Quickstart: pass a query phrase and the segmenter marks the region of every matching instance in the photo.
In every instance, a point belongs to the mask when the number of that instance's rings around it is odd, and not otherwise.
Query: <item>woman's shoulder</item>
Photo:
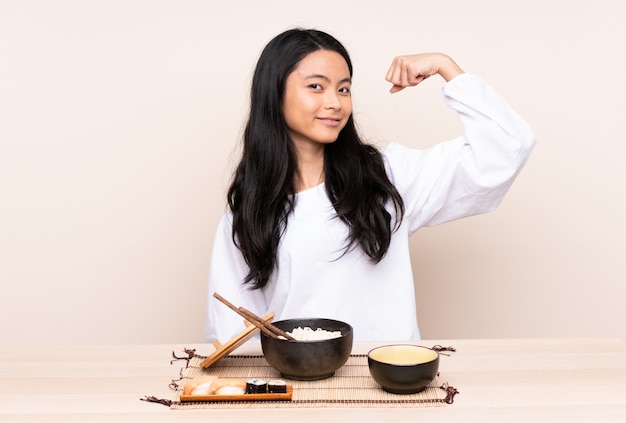
[[[219,218],[217,225],[217,232],[229,233],[232,231],[233,219],[233,214],[230,208],[226,208]]]
[[[380,151],[387,169],[390,170],[399,166],[402,166],[410,162],[414,164],[422,158],[426,150],[408,147],[407,145],[394,141],[383,147]]]
[[[451,151],[457,152],[464,142],[458,137],[454,139],[441,141],[430,147],[426,148],[419,148],[408,146],[399,142],[391,142],[380,150],[387,166],[393,167],[396,166],[401,166],[409,164],[412,166],[420,162],[432,158],[438,158],[438,156],[445,156]]]
[[[391,141],[393,142],[389,142],[386,146],[383,146],[380,150],[381,154],[386,157],[389,156],[393,156],[405,152],[410,149],[409,147],[405,146],[405,145],[395,141]]]

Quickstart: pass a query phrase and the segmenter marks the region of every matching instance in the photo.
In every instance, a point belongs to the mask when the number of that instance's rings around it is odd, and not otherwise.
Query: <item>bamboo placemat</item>
[[[215,375],[220,377],[280,379],[280,373],[271,367],[262,355],[229,355],[208,368],[202,368],[200,364],[204,358],[195,354],[193,350],[184,350],[190,357],[178,357],[173,353],[175,360],[186,360],[186,366],[181,370],[179,379],[173,380],[170,386],[175,392],[172,400],[160,400],[147,396],[146,401],[157,402],[167,405],[172,409],[261,408],[314,408],[318,407],[335,408],[392,408],[440,407],[452,403],[457,390],[441,380],[439,374],[425,390],[417,394],[399,395],[385,392],[370,376],[366,355],[351,355],[346,364],[338,370],[333,377],[317,381],[297,381],[285,380],[293,386],[292,401],[243,401],[221,402],[180,402],[180,396],[186,383],[193,378],[205,375]]]

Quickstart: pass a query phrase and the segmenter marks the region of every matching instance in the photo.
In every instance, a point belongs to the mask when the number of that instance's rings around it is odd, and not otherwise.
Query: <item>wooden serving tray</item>
[[[290,401],[292,398],[293,389],[292,385],[288,384],[286,393],[273,393],[251,394],[227,395],[211,394],[213,395],[188,395],[180,394],[180,402],[209,402],[232,401]]]

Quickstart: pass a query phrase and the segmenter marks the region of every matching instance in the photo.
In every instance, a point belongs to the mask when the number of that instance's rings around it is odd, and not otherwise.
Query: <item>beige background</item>
[[[384,75],[393,55],[425,51],[445,51],[467,70],[482,76],[500,91],[534,128],[539,142],[529,162],[498,211],[422,231],[412,238],[420,327],[425,338],[617,335],[626,340],[625,298],[626,212],[624,202],[626,139],[626,44],[626,2],[603,0],[597,2],[533,0],[506,3],[498,0],[433,2],[419,0],[384,2],[321,0],[310,2],[257,0],[220,2],[163,0],[49,1],[0,1],[0,320],[2,324],[0,343],[165,343],[202,341],[207,277],[213,234],[224,205],[224,191],[229,178],[245,112],[251,70],[263,45],[278,32],[295,25],[312,26],[334,33],[349,48],[355,64],[354,107],[364,134],[381,146],[392,139],[420,148],[454,136],[461,130],[455,115],[440,100],[441,79],[432,79],[419,88],[390,97]]]

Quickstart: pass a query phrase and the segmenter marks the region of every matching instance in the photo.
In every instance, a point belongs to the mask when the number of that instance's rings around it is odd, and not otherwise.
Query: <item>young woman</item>
[[[297,317],[321,317],[341,320],[352,324],[356,340],[419,340],[408,239],[417,229],[492,210],[497,206],[526,161],[535,142],[533,132],[494,90],[477,77],[466,73],[449,57],[439,53],[395,57],[386,76],[393,93],[414,85],[435,74],[447,80],[443,90],[445,102],[458,113],[465,127],[464,135],[426,150],[413,150],[394,142],[381,151],[361,141],[353,120],[351,96],[352,63],[345,49],[333,36],[317,30],[292,29],[270,40],[258,60],[252,83],[250,112],[243,139],[243,153],[228,192],[228,208],[217,228],[210,269],[206,341],[226,341],[244,329],[243,319],[212,296],[216,291],[231,302],[261,316],[273,310],[276,320]]]

